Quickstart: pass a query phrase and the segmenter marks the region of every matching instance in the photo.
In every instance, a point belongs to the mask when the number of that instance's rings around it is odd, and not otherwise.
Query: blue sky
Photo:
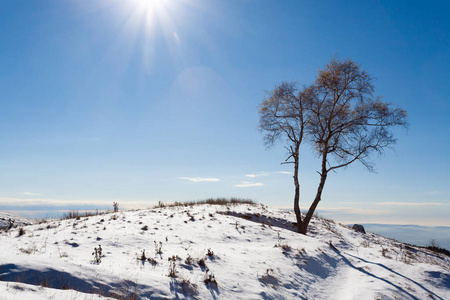
[[[266,151],[258,127],[257,109],[266,91],[282,81],[296,80],[300,85],[312,83],[318,71],[334,56],[353,59],[375,78],[376,94],[408,111],[410,125],[408,131],[395,131],[399,140],[396,148],[375,159],[377,173],[370,173],[357,164],[329,176],[318,214],[344,222],[438,225],[450,226],[450,163],[449,106],[450,84],[450,4],[446,1],[372,1],[156,0],[26,1],[0,1],[0,146],[0,209],[31,211],[50,211],[55,204],[62,210],[73,208],[103,208],[117,201],[123,207],[145,207],[159,201],[167,202],[204,199],[210,197],[232,197],[249,198],[271,206],[292,207],[293,194],[292,166],[280,164],[286,155],[282,143]],[[317,187],[319,162],[307,145],[303,150],[301,163],[302,207],[309,207]]]

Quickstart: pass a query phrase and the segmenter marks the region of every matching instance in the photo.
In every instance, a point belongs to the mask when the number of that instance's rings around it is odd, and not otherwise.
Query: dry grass
[[[64,220],[69,219],[76,219],[78,220],[82,218],[82,217],[86,217],[95,216],[104,215],[108,213],[112,213],[109,211],[102,211],[96,210],[95,212],[93,211],[86,211],[82,212],[78,211],[70,211],[66,213],[64,213],[60,219]]]
[[[244,204],[257,205],[255,204],[257,203],[252,200],[248,199],[232,198],[228,199],[226,198],[208,198],[210,199],[194,201],[178,202],[168,203],[158,202],[160,203],[152,208],[156,208],[174,207],[178,206],[187,207],[191,206],[207,204],[212,205],[233,205]]]

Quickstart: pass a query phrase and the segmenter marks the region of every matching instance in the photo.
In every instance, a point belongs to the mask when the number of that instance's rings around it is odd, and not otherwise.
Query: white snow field
[[[68,220],[55,220],[21,227],[24,232],[18,227],[0,232],[0,299],[383,299],[450,299],[450,257],[421,248],[411,247],[372,233],[363,234],[329,220],[318,218],[313,219],[307,236],[296,233],[292,223],[296,220],[293,212],[269,208],[263,205],[240,204],[234,205],[205,205],[180,206],[120,212]],[[95,250],[101,245],[102,255],[95,257]]]

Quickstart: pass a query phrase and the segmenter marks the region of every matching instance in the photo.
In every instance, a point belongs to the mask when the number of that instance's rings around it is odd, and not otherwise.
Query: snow
[[[4,228],[9,226],[10,224],[9,220],[13,220],[15,226],[21,226],[33,224],[37,221],[36,220],[29,218],[24,217],[13,213],[4,211],[0,211],[0,229]]]
[[[111,298],[132,299],[136,295],[141,299],[364,299],[450,299],[450,258],[421,248],[411,247],[372,233],[362,234],[330,220],[313,217],[307,237],[296,233],[292,223],[296,220],[293,212],[249,204],[229,205],[206,205],[182,206],[120,212],[68,220],[55,220],[24,226],[25,234],[19,236],[19,227],[0,233],[0,299],[105,299]],[[101,261],[96,264],[93,253],[100,244],[102,249]],[[140,260],[143,251],[149,260]],[[169,277],[171,267],[175,277]],[[202,259],[207,267],[201,266]]]

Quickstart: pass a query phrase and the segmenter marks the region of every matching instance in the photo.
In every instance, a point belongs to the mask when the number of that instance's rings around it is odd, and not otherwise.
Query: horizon
[[[99,205],[91,204],[64,205],[44,206],[37,205],[33,206],[18,207],[16,206],[0,206],[0,211],[3,211],[16,214],[20,216],[38,220],[46,219],[59,218],[68,213],[73,212],[78,212],[82,213],[87,212],[95,212],[104,213],[113,212],[113,208],[112,204],[103,203]],[[342,224],[351,225],[357,224],[376,225],[401,226],[407,226],[430,227],[437,228],[441,227],[446,228],[450,228],[450,226],[444,225],[432,225],[412,223],[387,222],[383,223],[377,222],[356,222],[351,220],[341,219],[336,219],[332,218],[333,213],[324,209],[318,208],[315,213],[318,217],[329,219]],[[175,203],[176,202],[149,202],[145,205],[141,205],[145,202],[140,202],[133,205],[128,205],[123,208],[119,203],[119,210],[124,212],[128,211],[152,209],[161,203],[168,205]],[[293,208],[286,206],[266,206],[277,209],[293,211]],[[200,199],[194,200],[182,201],[178,203],[184,203],[194,201],[201,201]],[[302,214],[306,213],[306,207],[301,208]],[[258,205],[265,205],[267,204],[256,202],[254,203]]]
[[[450,147],[449,91],[450,65],[450,3],[417,1],[343,3],[334,1],[274,1],[270,0],[230,1],[208,0],[124,1],[94,0],[87,3],[76,1],[18,1],[0,2],[0,42],[0,84],[2,88],[0,128],[2,147],[0,158],[0,208],[28,211],[73,207],[111,207],[114,201],[124,208],[143,207],[148,203],[184,201],[221,197],[245,198],[274,207],[293,207],[294,188],[292,165],[281,165],[287,155],[282,141],[270,149],[264,149],[263,136],[258,130],[258,109],[267,91],[283,81],[297,81],[299,86],[311,84],[320,69],[334,57],[353,60],[374,77],[375,94],[408,111],[409,130],[393,130],[398,140],[393,151],[389,149],[379,156],[373,156],[377,173],[369,173],[359,162],[329,175],[317,211],[320,215],[340,222],[450,226],[450,160],[448,154]],[[319,181],[318,171],[320,163],[310,146],[303,146],[300,159],[301,208],[304,213],[313,200]]]

